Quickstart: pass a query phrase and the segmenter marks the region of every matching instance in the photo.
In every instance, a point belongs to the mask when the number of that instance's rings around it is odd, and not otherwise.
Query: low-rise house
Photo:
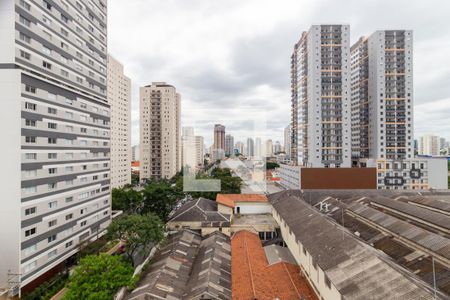
[[[215,201],[204,198],[198,198],[198,199],[187,202],[178,209],[167,223],[168,230],[189,229],[201,233],[203,236],[215,231],[220,231],[229,235],[231,216],[230,214],[222,213],[218,211],[218,205]]]
[[[218,211],[225,214],[262,214],[271,213],[272,208],[266,196],[262,194],[217,194],[216,201],[218,204]]]
[[[213,299],[222,300],[231,299],[231,251],[230,238],[221,232],[216,231],[203,238],[200,234],[189,230],[181,230],[169,236],[164,246],[156,254],[147,272],[136,288],[127,295],[125,299],[132,300],[163,299],[177,300],[182,299],[192,300],[203,299]]]
[[[307,300],[318,299],[306,279],[301,276],[301,271],[288,249],[274,245],[262,247],[260,239],[256,234],[243,230],[233,235],[231,240],[232,250],[232,299],[302,299]]]

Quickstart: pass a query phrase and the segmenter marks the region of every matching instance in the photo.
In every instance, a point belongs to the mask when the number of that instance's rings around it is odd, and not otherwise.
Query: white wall
[[[448,189],[448,162],[447,158],[429,158],[427,163],[428,167],[428,178],[429,186],[434,189]]]
[[[14,27],[15,23],[15,13],[14,0],[1,0],[0,3],[0,64],[5,63],[14,63],[15,50],[14,43],[15,35],[15,31]]]
[[[0,149],[0,182],[1,198],[0,221],[0,241],[1,245],[0,268],[0,288],[6,285],[8,269],[15,273],[19,272],[21,232],[21,122],[21,99],[20,95],[21,81],[20,77],[22,73],[17,69],[0,69],[0,85],[2,110],[0,108],[0,127],[2,131],[2,141]]]
[[[260,203],[254,202],[250,203],[246,202],[236,202],[235,205],[234,212],[236,213],[238,212],[238,208],[240,208],[240,214],[262,214],[271,213],[272,211],[272,207],[268,202],[266,203]]]

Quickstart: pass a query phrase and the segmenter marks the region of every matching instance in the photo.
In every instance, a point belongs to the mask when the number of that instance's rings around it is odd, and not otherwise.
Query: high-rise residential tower
[[[203,167],[204,161],[204,140],[203,136],[195,136],[195,140],[196,156],[197,167]]]
[[[354,164],[364,164],[365,159],[409,159],[414,157],[413,146],[413,113],[412,42],[412,31],[398,30],[381,30],[375,32],[367,38],[361,38],[351,47],[352,65],[352,156]]]
[[[107,70],[107,87],[108,101],[110,105],[111,129],[111,188],[117,188],[122,187],[127,184],[131,184],[131,130],[131,81],[124,73],[122,64],[110,55],[108,55]]]
[[[268,139],[267,141],[266,139],[265,156],[269,157],[273,155],[273,141],[270,139]]]
[[[214,149],[220,149],[225,150],[225,126],[224,126],[220,124],[215,124],[214,129],[214,143],[213,145]]]
[[[254,155],[254,140],[251,138],[247,138],[247,142],[246,145],[247,143],[246,150],[247,148],[246,155],[248,158],[250,157],[253,157]]]
[[[429,135],[425,135],[418,138],[418,154],[421,155],[426,155],[435,156],[440,154],[439,136]]]
[[[0,111],[0,126],[4,142],[0,150],[0,181],[2,185],[2,207],[0,211],[0,234],[2,241],[0,263],[0,288],[9,288],[12,294],[25,293],[48,278],[50,274],[74,257],[83,242],[95,239],[106,227],[111,219],[110,196],[110,109],[107,97],[107,19],[106,0],[53,1],[2,0],[0,4],[0,84],[2,104],[5,108]]]
[[[293,94],[292,99],[292,113],[297,116],[296,128],[293,127],[293,134],[297,139],[297,160],[299,165],[311,167],[351,167],[351,149],[350,132],[351,128],[350,109],[350,31],[349,25],[313,25],[308,32],[304,32],[299,42],[295,45],[292,57],[297,59],[292,65]]]
[[[284,129],[284,149],[286,154],[290,159],[292,151],[291,146],[291,134],[292,136],[291,124]]]
[[[234,142],[234,137],[232,135],[228,134],[226,134],[225,137],[224,145],[225,149],[225,155],[231,155],[233,154]]]
[[[181,106],[180,101],[181,97],[176,91],[175,87],[164,82],[153,82],[152,84],[140,88],[140,172],[141,180],[145,180],[165,178],[172,178],[181,168],[181,159],[180,114]]]
[[[140,159],[139,154],[140,156],[140,148],[139,144],[137,145],[132,146],[131,151],[132,149],[132,161],[139,161]]]

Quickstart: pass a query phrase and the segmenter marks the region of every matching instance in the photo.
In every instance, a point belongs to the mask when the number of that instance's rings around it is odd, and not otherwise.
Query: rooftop
[[[268,202],[268,200],[266,196],[261,194],[217,194],[216,201],[216,202],[229,207],[234,208],[236,202]]]
[[[190,201],[181,206],[174,214],[169,221],[182,222],[224,222],[229,224],[231,216],[227,214],[222,214],[217,211],[217,204],[215,201],[204,198],[198,198],[198,199]],[[222,226],[227,224],[222,224]]]
[[[136,289],[129,293],[126,299],[220,299],[231,299],[231,280],[230,276],[231,264],[231,247],[229,237],[220,232],[215,232],[202,239],[200,234],[187,230],[182,230],[168,237],[166,244],[157,253],[152,260],[153,262]]]
[[[269,264],[264,250],[257,235],[244,230],[238,232],[233,236],[231,241],[232,247],[232,299],[303,299],[317,299],[317,298],[305,279],[300,276],[300,268],[296,265],[283,261]]]
[[[430,286],[418,280],[414,275],[393,262],[388,256],[361,241],[354,235],[340,226],[333,220],[312,207],[308,202],[318,203],[320,199],[324,200],[330,197],[361,198],[361,194],[375,197],[380,194],[368,191],[355,193],[351,191],[297,191],[285,191],[275,194],[269,195],[269,200],[273,205],[276,215],[285,222],[295,237],[299,241],[312,257],[313,261],[319,265],[331,282],[340,292],[344,299],[432,299],[433,295]]]

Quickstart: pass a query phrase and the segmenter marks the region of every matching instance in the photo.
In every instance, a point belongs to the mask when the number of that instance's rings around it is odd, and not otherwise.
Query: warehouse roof
[[[313,261],[323,270],[331,282],[345,299],[432,299],[433,295],[428,286],[417,280],[413,275],[391,261],[388,257],[366,244],[360,241],[355,237],[342,229],[339,225],[307,204],[308,198],[303,199],[302,191],[284,191],[269,195],[269,199],[275,210],[274,214],[284,221],[287,226],[295,237],[303,246],[312,257]],[[336,194],[321,192],[317,196],[325,198]],[[339,193],[349,198],[356,196],[349,191]]]
[[[215,201],[200,197],[200,198],[186,203],[179,208],[171,218],[169,221],[184,222],[230,222],[230,214],[224,214],[217,212],[217,204]]]

